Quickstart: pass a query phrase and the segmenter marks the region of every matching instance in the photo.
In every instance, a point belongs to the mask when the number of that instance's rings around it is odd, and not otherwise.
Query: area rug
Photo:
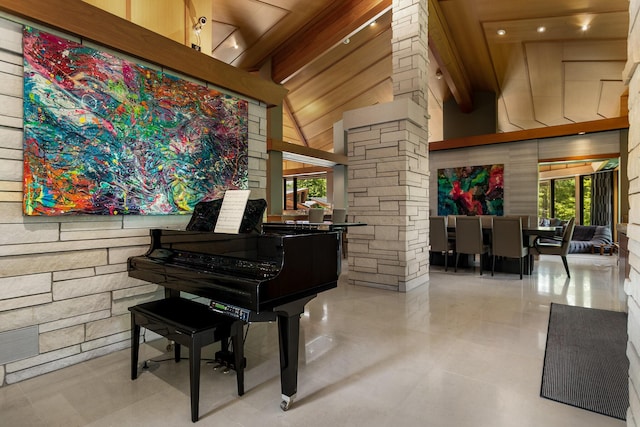
[[[627,336],[627,313],[555,304],[551,304],[542,379],[541,392],[542,397],[601,414],[624,420],[629,403],[628,384],[629,363],[626,356]]]

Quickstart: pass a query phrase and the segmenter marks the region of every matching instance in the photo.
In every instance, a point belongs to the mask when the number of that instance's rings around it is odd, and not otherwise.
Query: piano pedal
[[[215,353],[215,361],[218,365],[213,369],[216,370],[221,367],[223,368],[222,373],[228,374],[230,370],[236,370],[235,361],[235,357],[233,352],[225,351],[219,351]],[[243,368],[247,367],[246,366],[246,358],[242,358]]]

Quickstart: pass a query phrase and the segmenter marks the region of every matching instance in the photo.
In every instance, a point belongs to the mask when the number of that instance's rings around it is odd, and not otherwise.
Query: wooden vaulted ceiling
[[[430,141],[442,140],[443,103],[454,101],[463,112],[473,111],[473,94],[477,91],[491,91],[497,93],[498,132],[521,130],[615,117],[626,114],[622,73],[625,64],[629,5],[627,0],[537,0],[533,1],[497,0],[429,0],[430,83],[429,87]],[[288,91],[284,104],[284,141],[332,152],[332,127],[345,111],[392,100],[391,65],[391,0],[162,0],[84,0],[186,45],[199,44],[203,53],[240,68],[257,72],[285,86]],[[193,28],[201,15],[208,19],[197,34]],[[546,32],[537,31],[544,25]]]

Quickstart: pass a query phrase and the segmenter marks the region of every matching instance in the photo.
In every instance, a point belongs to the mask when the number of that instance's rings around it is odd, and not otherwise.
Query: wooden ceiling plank
[[[329,92],[337,87],[356,79],[363,72],[383,59],[390,60],[391,56],[391,32],[390,29],[384,32],[347,56],[332,63],[320,73],[311,78],[296,89],[291,89],[288,83],[286,87],[290,89],[288,97],[294,112],[311,103],[322,95]],[[392,67],[388,66],[385,72],[390,72]],[[322,87],[322,91],[317,90]]]
[[[333,124],[342,119],[342,112],[360,108],[367,105],[374,105],[379,102],[391,102],[393,99],[393,90],[391,78],[387,78],[382,81],[356,94],[344,104],[326,110],[326,113],[318,117],[303,127],[305,133],[311,147],[319,148],[316,137],[326,132],[333,138],[332,134]]]
[[[296,119],[293,114],[291,106],[289,101],[287,97],[285,97],[283,103],[283,107],[284,111],[287,115],[296,134],[299,140],[304,146],[309,147],[309,144]]]
[[[342,42],[344,38],[391,7],[391,0],[345,0],[337,2],[338,6],[330,9],[324,14],[320,15],[301,30],[288,39],[272,56],[272,80],[281,84],[305,66],[337,44]]]
[[[429,38],[429,46],[433,53],[437,63],[449,87],[451,92],[461,111],[467,113],[472,111],[473,107],[471,85],[465,68],[452,38],[445,19],[439,6],[437,0],[429,0],[428,4],[429,10],[428,26]]]

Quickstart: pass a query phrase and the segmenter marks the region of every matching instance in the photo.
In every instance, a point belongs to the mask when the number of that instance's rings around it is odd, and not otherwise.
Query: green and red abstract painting
[[[500,216],[504,214],[504,164],[495,164],[493,165],[473,166],[438,169],[438,215],[496,215]]]
[[[248,189],[248,121],[247,102],[195,83],[119,58],[114,55],[26,26],[23,32],[24,62],[24,145],[23,206],[25,215],[124,215],[129,214],[150,215],[190,213],[198,202],[220,198],[226,189]]]

